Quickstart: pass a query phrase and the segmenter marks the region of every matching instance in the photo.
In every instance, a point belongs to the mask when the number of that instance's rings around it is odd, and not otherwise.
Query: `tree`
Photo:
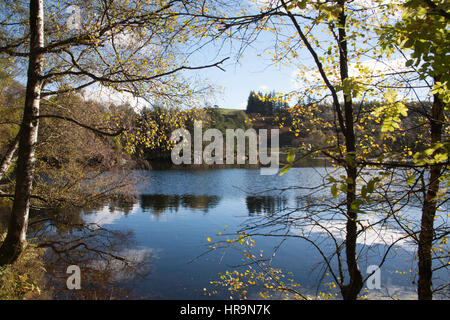
[[[2,265],[14,262],[18,257],[23,249],[27,230],[31,191],[34,172],[34,147],[37,141],[38,125],[39,105],[40,101],[42,81],[41,76],[44,55],[41,51],[44,45],[44,23],[43,0],[30,1],[30,16],[29,20],[30,30],[30,40],[29,63],[27,77],[27,85],[25,103],[22,122],[19,133],[19,141],[18,154],[15,199],[9,224],[7,236],[2,244],[0,251],[0,264]]]
[[[303,217],[288,214],[266,222],[272,225],[278,223],[283,224],[289,233],[291,227],[308,226],[312,224],[326,232],[334,240],[335,250],[331,257],[325,255],[319,244],[312,243],[322,255],[344,299],[357,299],[365,281],[359,268],[357,245],[363,234],[384,220],[363,224],[364,207],[370,208],[372,204],[372,196],[381,179],[369,175],[370,166],[366,162],[368,155],[372,153],[373,143],[367,144],[371,134],[364,129],[367,122],[375,122],[370,110],[363,110],[364,99],[376,95],[377,81],[379,74],[375,75],[360,61],[363,57],[374,56],[374,60],[383,58],[383,54],[368,44],[375,39],[366,39],[367,35],[375,36],[371,23],[375,24],[378,18],[391,14],[390,8],[381,11],[382,5],[368,6],[363,3],[343,0],[331,1],[297,1],[279,0],[257,6],[256,14],[249,9],[240,15],[222,17],[218,20],[229,34],[249,35],[244,42],[249,43],[263,31],[272,32],[276,37],[273,56],[275,63],[289,65],[300,69],[298,73],[311,82],[304,87],[302,92],[295,92],[291,96],[312,96],[317,102],[311,104],[313,108],[318,108],[320,102],[332,110],[333,117],[315,119],[318,126],[332,129],[332,134],[326,138],[326,146],[307,150],[307,154],[324,155],[336,163],[344,171],[336,170],[334,174],[323,178],[327,183],[314,189],[318,192],[327,186],[335,200],[312,207],[305,196],[305,211],[310,213]],[[345,224],[342,242],[333,232],[341,229],[329,225],[327,217],[322,215],[334,212],[343,217]],[[305,61],[299,49],[305,50],[308,56],[312,58],[313,63],[299,68],[297,62]],[[288,156],[289,163],[282,171],[282,175],[290,168],[295,160],[293,156]],[[338,260],[337,269],[331,263],[332,258]],[[295,236],[311,242],[307,235]],[[313,80],[306,78],[307,73],[314,74]],[[386,255],[395,243],[386,248]],[[256,226],[249,229],[255,234]],[[380,266],[385,259],[380,257]],[[328,31],[329,37],[322,36]],[[318,31],[323,34],[316,37]],[[267,223],[260,223],[264,228]],[[345,259],[341,253],[345,251]],[[294,117],[293,122],[299,121]]]
[[[132,127],[124,135],[124,141],[125,149],[130,153],[149,161],[154,160],[165,160],[170,159],[170,154],[173,148],[177,144],[171,138],[171,133],[175,130],[181,128],[188,130],[193,133],[194,121],[203,121],[206,125],[208,120],[203,109],[194,108],[183,110],[180,108],[165,108],[160,105],[155,105],[151,108],[144,108],[134,119]]]
[[[16,81],[14,81],[14,73],[9,69],[7,61],[3,60],[0,63],[1,68],[0,73],[0,90],[1,94],[0,103],[0,113],[2,120],[0,123],[0,139],[7,142],[1,151],[2,157],[0,160],[0,181],[3,179],[11,166],[13,158],[17,150],[18,144],[18,123],[20,122],[21,110],[20,105],[23,104],[24,90],[23,86]]]
[[[257,113],[263,115],[269,116],[279,114],[288,107],[288,103],[278,100],[275,92],[266,93],[264,94],[260,92],[256,93],[252,90],[249,95],[246,109],[246,113]]]
[[[418,239],[418,299],[431,300],[433,296],[432,276],[433,272],[433,243],[436,239],[434,223],[442,194],[441,183],[448,179],[448,161],[450,150],[446,129],[448,125],[450,107],[449,74],[448,70],[449,60],[448,52],[450,48],[448,25],[450,20],[450,15],[445,1],[436,1],[414,0],[402,3],[403,17],[393,26],[387,26],[381,30],[383,47],[390,49],[411,50],[411,56],[405,64],[412,66],[429,88],[433,98],[432,106],[424,111],[429,127],[429,137],[426,141],[426,150],[415,154],[415,164],[419,166],[426,166],[428,173],[428,183],[423,184],[423,195],[421,225]]]
[[[198,31],[205,27],[194,23],[186,13],[196,8],[194,3],[183,1],[159,2],[134,0],[123,3],[115,1],[67,1],[49,2],[44,9],[44,0],[30,0],[27,7],[27,1],[1,1],[0,53],[19,65],[26,65],[28,69],[26,91],[22,122],[20,126],[14,199],[7,235],[0,249],[0,266],[14,262],[20,254],[25,243],[35,167],[35,152],[38,136],[39,120],[43,118],[58,118],[57,114],[39,114],[41,98],[53,95],[78,91],[94,84],[137,95],[145,95],[147,99],[165,96],[170,96],[170,90],[177,93],[175,97],[192,94],[192,90],[182,81],[177,81],[176,74],[188,70],[219,66],[220,62],[194,67],[184,64],[184,60],[174,54],[174,47],[180,48],[186,45],[192,34],[203,35]],[[75,20],[68,24],[66,17],[60,13],[69,8],[76,8]],[[92,130],[96,129],[72,119],[62,118]],[[115,135],[122,131],[105,130],[105,134]],[[76,18],[79,13],[83,12],[83,19]]]
[[[299,70],[298,74],[305,84],[303,92],[295,92],[291,96],[311,97],[315,100],[291,109],[294,113],[291,122],[296,130],[302,127],[295,115],[304,114],[327,106],[332,109],[332,119],[326,111],[314,121],[318,127],[333,129],[322,146],[305,150],[307,155],[325,155],[346,170],[344,175],[338,169],[336,174],[323,178],[329,182],[330,190],[337,203],[321,206],[332,211],[336,210],[345,216],[346,225],[343,243],[336,240],[336,250],[334,255],[339,261],[336,273],[332,272],[344,298],[355,300],[364,282],[359,270],[356,244],[363,234],[374,227],[382,225],[390,219],[398,221],[399,210],[397,205],[410,197],[393,193],[392,185],[398,176],[403,176],[402,185],[409,185],[411,176],[403,175],[407,168],[419,169],[426,167],[435,169],[431,192],[423,208],[437,207],[433,204],[439,189],[438,181],[445,178],[441,173],[438,178],[438,168],[445,169],[446,163],[445,144],[437,143],[422,155],[417,148],[417,158],[422,158],[416,166],[401,159],[413,154],[409,146],[400,146],[397,139],[405,137],[405,133],[423,127],[423,123],[401,131],[397,137],[395,130],[400,128],[403,119],[412,111],[430,119],[435,116],[422,111],[413,104],[407,106],[407,93],[415,94],[414,82],[418,80],[411,60],[404,66],[397,67],[389,63],[394,51],[379,51],[376,30],[382,23],[395,21],[395,12],[402,8],[396,3],[374,2],[368,5],[359,1],[337,1],[272,1],[268,3],[256,3],[253,8],[242,10],[240,14],[220,16],[210,13],[203,15],[217,21],[223,26],[218,30],[243,41],[245,47],[264,31],[275,33],[273,59],[276,64],[291,65]],[[422,9],[409,11],[410,18],[415,18],[417,13],[436,18],[436,22],[422,20],[415,24],[415,32],[425,34],[415,42],[422,52],[428,52],[419,67],[429,68],[433,59],[441,72],[447,73],[448,57],[443,53],[448,52],[446,23],[441,19],[448,15],[445,5],[440,2],[425,1],[431,10],[427,15]],[[328,232],[333,239],[338,240],[327,226],[322,224],[328,218],[314,214],[309,221]],[[404,237],[415,237],[406,227],[404,235],[388,244],[385,254],[380,260],[380,266],[394,245]],[[387,215],[374,222],[364,215],[376,207]],[[314,60],[312,64],[298,68],[297,61],[304,61],[301,48]],[[445,97],[447,92],[441,82],[436,82],[433,92]],[[425,40],[434,39],[434,34],[438,45],[430,51]],[[434,133],[439,131],[438,125],[443,122],[439,117],[434,120]],[[292,165],[295,158],[287,156],[290,161],[281,172],[285,173]],[[422,28],[427,23],[437,26],[437,30]],[[328,268],[332,269],[329,257],[323,256]],[[343,275],[345,270],[351,278],[345,283]],[[383,64],[383,68],[370,68],[375,63]],[[377,168],[382,168],[378,177],[372,175]],[[338,201],[342,192],[345,196],[344,204]],[[365,103],[376,98],[381,102],[369,104]],[[395,28],[394,33],[403,34],[401,28]],[[294,219],[278,223],[294,224]],[[426,157],[432,164],[420,163]],[[345,248],[345,262],[341,256],[341,251]],[[397,89],[403,90],[406,94],[398,95]],[[306,203],[308,212],[312,211],[310,203]],[[403,54],[396,59],[408,60]],[[385,202],[376,201],[376,197],[384,198]],[[414,43],[407,36],[409,47]],[[342,267],[342,261],[347,265],[347,271]],[[294,28],[294,32],[289,33],[289,28]],[[416,5],[411,0],[408,5]],[[437,134],[433,134],[438,142]],[[433,108],[437,111],[443,108]]]

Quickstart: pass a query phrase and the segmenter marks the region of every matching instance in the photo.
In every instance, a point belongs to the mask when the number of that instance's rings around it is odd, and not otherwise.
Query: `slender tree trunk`
[[[345,251],[346,251],[346,260],[349,276],[349,283],[342,287],[343,300],[356,300],[359,293],[363,286],[363,279],[358,264],[356,249],[357,241],[357,213],[352,206],[356,197],[356,181],[357,177],[356,150],[356,139],[354,129],[353,104],[351,94],[344,94],[344,110],[345,128],[343,128],[345,138],[346,152],[345,164],[347,176],[346,210],[347,212]],[[339,18],[339,45],[340,75],[342,83],[349,78],[348,67],[348,52],[345,27],[346,25],[345,0],[340,1],[341,11]]]
[[[17,260],[21,252],[26,241],[27,226],[35,163],[34,153],[38,135],[38,120],[40,100],[40,95],[42,83],[41,77],[43,61],[43,55],[42,50],[44,43],[44,23],[43,0],[30,0],[30,48],[27,85],[23,117],[19,133],[19,140],[16,181],[13,208],[12,208],[7,235],[0,249],[0,265],[10,264]]]
[[[346,167],[348,181],[347,186],[346,204],[347,208],[346,236],[345,243],[346,260],[349,277],[349,283],[343,286],[341,291],[344,300],[356,300],[363,286],[363,278],[359,268],[356,249],[357,249],[357,222],[358,214],[352,206],[353,202],[356,198],[356,186],[355,182],[357,177],[357,167],[351,164],[347,164],[347,169]]]
[[[429,171],[429,180],[422,209],[421,228],[419,236],[418,251],[418,266],[419,270],[418,275],[418,298],[421,300],[432,300],[432,248],[434,232],[434,220],[437,208],[437,196],[439,192],[439,178],[441,177],[442,167],[441,165],[431,167]],[[435,94],[432,109],[432,115],[430,123],[431,137],[431,145],[441,142],[443,125],[444,107],[443,101]]]
[[[356,138],[354,130],[353,104],[351,95],[344,95],[344,104],[342,110],[336,90],[329,80],[324,70],[317,54],[309,43],[301,28],[298,24],[294,16],[289,10],[286,2],[282,0],[282,4],[303,42],[313,57],[323,80],[331,93],[340,128],[345,139],[346,151],[345,167],[348,179],[347,184],[346,207],[347,216],[345,245],[346,243],[346,260],[349,276],[349,284],[341,286],[341,294],[345,300],[355,300],[363,286],[363,280],[362,275],[359,269],[356,250],[357,238],[357,212],[352,206],[356,197],[356,181],[357,175],[356,152]],[[339,17],[339,33],[338,38],[340,70],[340,77],[342,83],[349,78],[348,69],[348,59],[347,38],[345,29],[346,23],[346,17],[345,8],[346,0],[339,0],[338,3],[341,9]],[[338,129],[337,135],[341,134]]]
[[[0,162],[0,181],[3,177],[3,176],[10,167],[12,162],[13,157],[18,147],[19,141],[19,135],[18,135],[13,139],[15,140],[11,141],[3,157]]]

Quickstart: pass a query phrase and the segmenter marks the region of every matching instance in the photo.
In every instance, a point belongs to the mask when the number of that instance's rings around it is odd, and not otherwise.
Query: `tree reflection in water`
[[[249,216],[260,215],[267,215],[271,216],[286,209],[287,199],[283,197],[277,196],[246,196],[246,203]]]
[[[45,258],[46,271],[49,290],[56,299],[119,299],[130,298],[133,294],[130,284],[134,280],[147,276],[150,271],[150,261],[152,257],[152,252],[150,248],[138,249],[131,249],[135,244],[133,232],[127,231],[109,230],[96,223],[86,223],[81,216],[105,207],[105,203],[88,209],[70,208],[51,210],[42,210],[33,213],[30,224],[31,240],[41,247],[47,248]],[[66,281],[70,274],[65,273],[69,265],[77,265],[81,271],[81,290],[68,290]],[[115,201],[108,204],[110,208],[117,208],[124,212],[129,212],[129,202],[122,202]]]
[[[167,211],[173,212],[177,212],[180,208],[184,208],[201,210],[206,213],[207,213],[209,209],[216,207],[220,201],[220,196],[202,195],[191,195],[189,194],[181,195],[154,194],[140,195],[140,206],[144,212],[149,211],[155,216],[158,217],[163,213]]]

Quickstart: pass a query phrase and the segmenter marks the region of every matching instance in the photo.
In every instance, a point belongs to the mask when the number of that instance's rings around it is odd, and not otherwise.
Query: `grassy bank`
[[[33,244],[27,244],[24,250],[18,260],[14,264],[5,266],[0,266],[0,300],[17,300],[40,299],[51,299],[50,293],[44,290],[45,284],[44,276],[45,272],[43,255],[46,249],[38,248]],[[0,243],[2,243],[6,235],[5,226],[5,216],[9,214],[9,207],[2,207],[0,211],[0,216],[4,219],[0,219]]]
[[[17,300],[40,299],[49,299],[50,295],[43,290],[44,286],[44,276],[45,270],[42,258],[43,250],[36,247],[30,244],[26,247],[24,251],[17,261],[12,265],[0,267],[0,300]]]

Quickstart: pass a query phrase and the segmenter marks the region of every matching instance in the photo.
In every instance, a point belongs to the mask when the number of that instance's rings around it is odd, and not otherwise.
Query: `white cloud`
[[[360,66],[368,70],[370,75],[379,76],[383,74],[387,75],[395,73],[403,72],[411,70],[411,69],[405,66],[405,61],[406,62],[404,58],[396,58],[398,59],[385,60],[381,60],[369,59],[364,61],[360,63]],[[356,77],[361,76],[360,69],[355,62],[349,65],[349,75],[352,77]]]
[[[118,220],[124,216],[122,211],[110,211],[109,206],[106,205],[100,210],[95,211],[95,213],[84,215],[84,222],[89,223],[95,224],[99,226],[109,225],[113,224]],[[132,208],[128,214],[129,215],[136,213],[139,209],[139,204],[135,203]]]
[[[136,273],[129,273],[129,267],[138,268],[143,272],[147,266],[148,269],[148,263],[152,260],[157,259],[158,253],[162,250],[146,247],[142,247],[137,249],[125,249],[121,251],[112,253],[127,260],[127,266],[123,261],[115,259],[107,260],[93,260],[89,266],[100,271],[103,270],[109,270],[112,274],[115,281],[119,281],[130,280]]]
[[[396,58],[387,60],[367,59],[358,63],[349,63],[349,76],[354,78],[358,81],[364,83],[366,87],[375,86],[379,84],[383,85],[387,83],[392,85],[396,84],[403,83],[408,76],[407,72],[413,70],[405,65],[406,60],[403,58]],[[324,82],[317,68],[312,67],[308,72],[302,72],[299,70],[292,71],[291,76],[291,82],[292,90],[303,92],[306,89],[313,89],[316,87],[324,88]],[[337,72],[331,75],[327,72],[328,78],[332,84],[337,84],[339,80]]]
[[[357,243],[365,245],[372,246],[376,244],[389,246],[394,243],[406,250],[414,251],[414,245],[409,238],[405,237],[405,233],[398,229],[382,227],[382,228],[376,226],[376,223],[380,217],[366,216],[365,218],[360,220],[360,223],[366,227],[372,225],[372,228],[367,228],[363,234],[358,237]],[[346,222],[342,220],[337,221],[331,220],[323,222],[319,225],[312,224],[292,230],[294,234],[304,235],[321,234],[328,236],[328,232],[338,239],[345,239]]]
[[[98,85],[100,86],[93,86],[88,88],[83,91],[83,95],[85,99],[92,100],[101,103],[110,103],[118,105],[123,104],[128,104],[135,109],[141,109],[145,106],[148,106],[148,102],[143,99],[138,97],[134,97],[131,93],[125,92],[119,92],[111,88]]]
[[[270,89],[270,87],[266,85],[262,85],[258,87],[258,91],[265,93],[269,93]]]

